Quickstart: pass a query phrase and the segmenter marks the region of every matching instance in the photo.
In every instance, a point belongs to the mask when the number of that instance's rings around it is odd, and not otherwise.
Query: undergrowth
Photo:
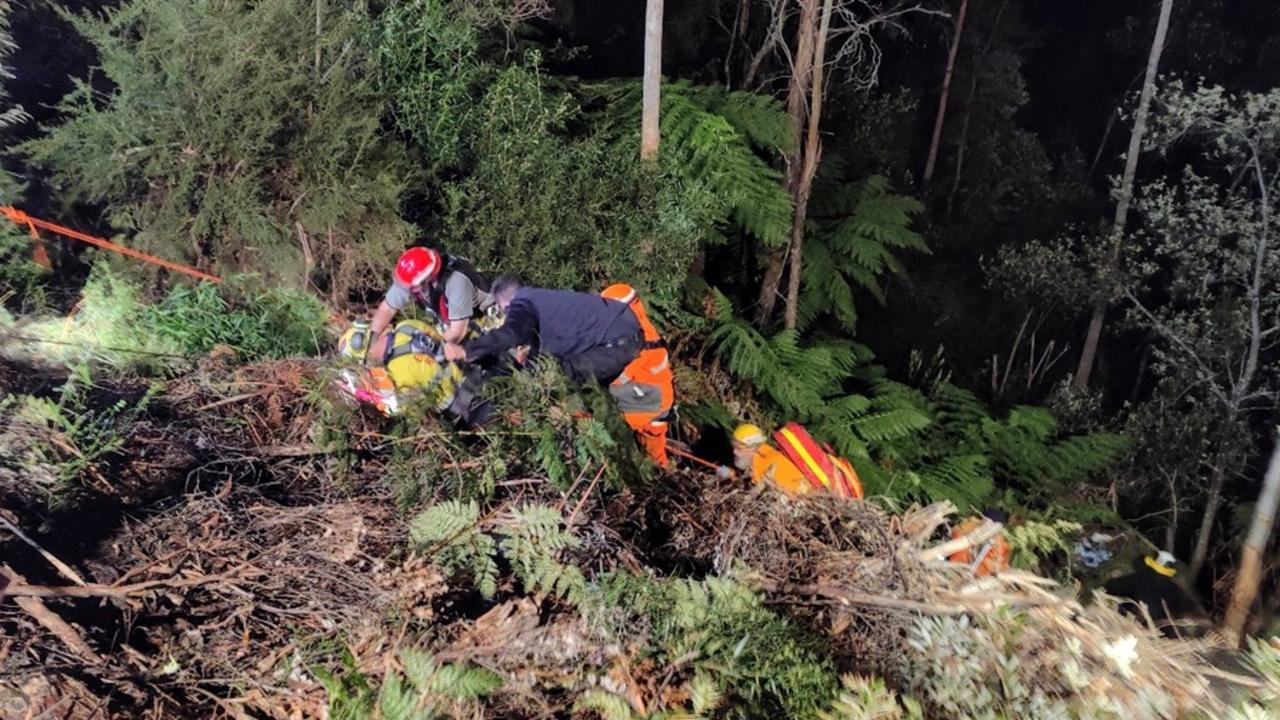
[[[317,354],[326,342],[324,328],[328,316],[322,304],[307,293],[280,287],[271,287],[252,276],[235,276],[220,285],[205,283],[194,286],[176,286],[155,303],[148,303],[139,284],[100,265],[87,282],[76,310],[68,317],[37,320],[22,326],[21,351],[43,361],[88,362],[98,365],[156,373],[176,371],[192,358],[222,347],[243,361]]]

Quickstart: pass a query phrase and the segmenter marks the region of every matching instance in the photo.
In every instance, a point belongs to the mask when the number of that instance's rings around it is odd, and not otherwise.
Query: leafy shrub
[[[385,104],[370,70],[367,49],[370,24],[365,5],[286,0],[245,3],[210,3],[193,0],[132,0],[95,16],[64,15],[98,52],[101,80],[79,79],[58,107],[67,120],[21,146],[20,153],[49,170],[65,201],[105,205],[110,226],[132,233],[131,243],[139,249],[175,259],[197,260],[223,271],[250,269],[301,288],[310,268],[342,298],[353,285],[384,278],[386,259],[405,246],[411,231],[396,215],[407,172],[406,150],[381,127]]]
[[[711,230],[710,195],[673,172],[643,168],[634,147],[623,148],[593,136],[576,137],[568,127],[581,119],[580,109],[570,96],[548,89],[536,65],[502,70],[480,101],[474,166],[469,177],[446,188],[448,206],[444,232],[449,247],[463,252],[484,267],[517,271],[533,284],[582,289],[598,288],[623,280],[656,297],[674,297],[703,240]]]
[[[323,345],[323,328],[328,316],[324,308],[314,297],[293,290],[265,286],[251,277],[241,276],[230,279],[223,287],[207,283],[176,288],[157,304],[146,306],[141,318],[144,327],[149,328],[161,342],[170,344],[184,354],[208,352],[217,345],[229,345],[244,359],[278,358],[293,355],[315,355]]]
[[[33,449],[49,465],[57,468],[61,487],[49,489],[54,493],[63,492],[79,485],[89,479],[100,483],[104,481],[102,464],[124,446],[130,427],[163,389],[162,385],[152,383],[140,397],[132,401],[120,398],[108,403],[96,402],[91,398],[92,380],[87,365],[78,365],[60,389],[57,400],[32,396],[21,396],[15,415],[19,421],[36,430],[37,437]]]

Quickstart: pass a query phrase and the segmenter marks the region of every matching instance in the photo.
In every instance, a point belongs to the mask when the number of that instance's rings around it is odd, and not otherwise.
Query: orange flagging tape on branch
[[[98,237],[91,236],[57,224],[35,218],[12,206],[0,206],[0,213],[15,223],[27,227],[33,238],[38,237],[37,229],[42,229],[150,263],[170,270],[215,283],[222,283],[222,278],[201,271],[189,266],[167,260],[119,245]]]

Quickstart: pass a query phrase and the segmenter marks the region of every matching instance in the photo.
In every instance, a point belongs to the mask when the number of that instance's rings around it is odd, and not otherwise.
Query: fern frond
[[[582,693],[574,704],[573,709],[574,713],[585,712],[595,712],[604,720],[634,720],[636,716],[627,700],[611,692],[600,689],[591,689]]]

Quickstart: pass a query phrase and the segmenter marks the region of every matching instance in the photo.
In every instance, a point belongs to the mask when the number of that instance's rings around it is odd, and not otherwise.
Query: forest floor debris
[[[7,531],[0,540],[13,564],[0,613],[7,640],[0,650],[0,700],[47,717],[165,717],[191,707],[232,717],[320,717],[332,699],[325,677],[348,671],[373,679],[404,670],[404,649],[427,649],[437,661],[481,667],[506,681],[489,710],[511,718],[571,715],[578,694],[592,687],[616,694],[635,711],[683,708],[695,680],[681,663],[656,666],[644,649],[654,628],[631,622],[623,634],[602,625],[557,597],[523,587],[505,567],[494,598],[482,598],[466,581],[446,577],[426,553],[410,551],[409,522],[386,485],[388,441],[370,425],[348,431],[343,458],[333,456],[317,428],[323,380],[312,363],[288,360],[231,370],[214,368],[170,381],[157,402],[131,421],[127,441],[100,462],[118,490],[138,499],[95,523],[93,542],[63,543],[46,551],[84,576],[84,586],[69,580],[41,554]],[[978,580],[945,557],[960,547],[985,542],[999,527],[990,522],[955,541],[942,531],[955,510],[944,503],[891,515],[874,504],[817,496],[792,500],[765,488],[740,486],[696,473],[680,472],[622,492],[607,492],[584,479],[564,493],[541,481],[494,485],[493,514],[535,500],[562,507],[580,547],[558,555],[590,581],[620,569],[640,577],[734,577],[762,594],[765,602],[827,641],[839,667],[877,674],[945,709],[954,678],[1001,678],[1009,661],[1035,686],[1030,701],[1050,707],[1084,696],[1100,698],[1136,719],[1193,713],[1216,717],[1226,708],[1211,687],[1224,680],[1246,688],[1257,681],[1212,670],[1204,660],[1205,643],[1167,640],[1153,629],[1120,614],[1106,598],[1083,607],[1070,589],[1017,570]],[[94,513],[94,489],[71,499],[79,515],[20,508],[14,523],[42,541],[75,531],[74,519]],[[359,459],[342,483],[333,483],[335,466]],[[6,414],[7,428],[37,432]]]

